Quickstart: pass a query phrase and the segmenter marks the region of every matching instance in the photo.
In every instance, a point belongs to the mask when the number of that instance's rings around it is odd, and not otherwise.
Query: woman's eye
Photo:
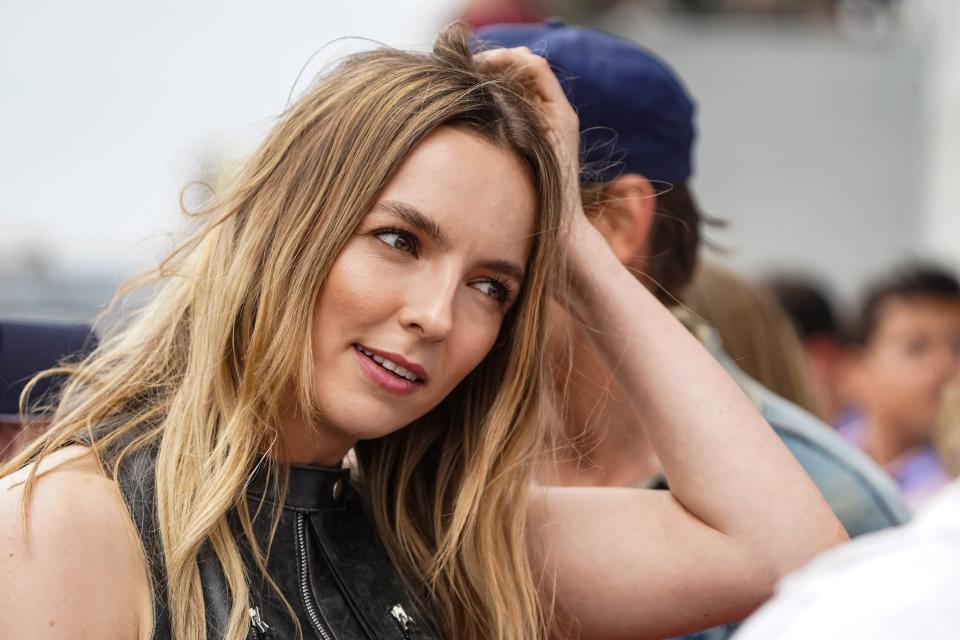
[[[386,230],[375,233],[375,237],[392,248],[402,252],[411,253],[415,253],[416,249],[416,242],[414,238],[407,233],[396,230]]]
[[[473,286],[485,294],[502,303],[506,302],[509,293],[506,287],[502,284],[495,281],[486,280],[474,283]]]

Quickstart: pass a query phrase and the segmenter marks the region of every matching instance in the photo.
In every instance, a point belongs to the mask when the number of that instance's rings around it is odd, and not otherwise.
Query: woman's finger
[[[525,47],[491,49],[477,54],[475,58],[481,67],[493,71],[514,71],[519,75],[521,80],[526,80],[542,108],[558,144],[561,148],[561,155],[569,158],[572,163],[577,164],[579,144],[579,121],[560,84],[545,58],[533,53]]]
[[[514,72],[529,86],[547,121],[548,135],[557,153],[565,174],[569,201],[575,209],[580,206],[579,185],[579,120],[547,60],[524,47],[492,49],[482,52],[474,57],[483,69],[490,71]]]
[[[559,82],[545,58],[532,52],[526,47],[516,47],[514,48],[501,48],[486,50],[476,55],[475,59],[483,66],[489,66],[498,70],[509,68],[515,69],[531,81],[532,86],[540,99],[546,102],[559,105],[570,106]]]

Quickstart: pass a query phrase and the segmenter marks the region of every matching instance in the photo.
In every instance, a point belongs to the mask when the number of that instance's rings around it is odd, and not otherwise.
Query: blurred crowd
[[[889,19],[890,13],[898,8],[901,0],[468,0],[462,17],[475,26],[503,23],[534,22],[556,14],[573,19],[584,19],[619,4],[633,4],[660,11],[684,12],[704,15],[717,14],[736,14],[778,16],[809,16],[817,19],[847,21],[871,24],[881,23]]]
[[[778,273],[752,279],[713,264],[701,264],[692,287],[688,304],[718,330],[728,354],[748,373],[770,389],[816,415],[837,429],[842,437],[866,453],[892,476],[910,508],[914,511],[957,475],[960,397],[960,286],[955,275],[937,266],[915,263],[895,266],[888,274],[879,274],[854,311],[838,310],[826,285],[801,274]]]

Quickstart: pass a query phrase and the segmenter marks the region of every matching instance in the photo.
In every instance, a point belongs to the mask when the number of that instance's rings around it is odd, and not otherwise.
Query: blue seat
[[[58,324],[0,320],[0,413],[10,416],[18,413],[20,395],[25,386],[34,375],[41,371],[54,366],[64,359],[80,359],[96,347],[97,339],[90,325],[81,324]],[[31,395],[32,400],[39,399],[53,390],[62,381],[55,377],[42,380]]]

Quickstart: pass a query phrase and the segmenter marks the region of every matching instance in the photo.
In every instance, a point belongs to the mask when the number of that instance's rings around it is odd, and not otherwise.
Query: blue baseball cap
[[[579,117],[585,149],[585,170],[597,169],[597,175],[587,179],[608,181],[623,173],[638,173],[651,180],[675,183],[686,181],[692,174],[692,150],[695,137],[694,116],[695,104],[677,76],[664,62],[647,50],[627,40],[597,30],[567,25],[558,19],[552,18],[541,24],[491,25],[474,31],[476,49],[525,46],[549,61]]]

